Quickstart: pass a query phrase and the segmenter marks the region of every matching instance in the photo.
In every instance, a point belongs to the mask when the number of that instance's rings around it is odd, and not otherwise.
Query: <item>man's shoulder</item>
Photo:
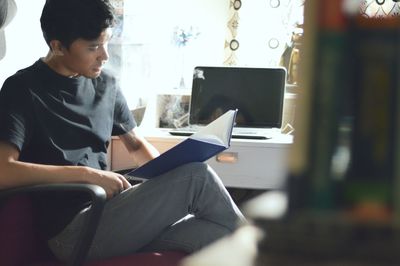
[[[1,93],[2,97],[16,97],[21,98],[28,95],[28,92],[34,82],[34,80],[37,75],[35,75],[35,64],[27,67],[23,69],[17,71],[17,72],[10,76],[5,80],[1,89]]]
[[[6,79],[6,82],[10,82],[19,84],[24,83],[28,81],[32,81],[32,79],[36,76],[35,73],[35,71],[36,73],[38,68],[35,62],[34,64],[25,68],[18,70],[17,72]]]

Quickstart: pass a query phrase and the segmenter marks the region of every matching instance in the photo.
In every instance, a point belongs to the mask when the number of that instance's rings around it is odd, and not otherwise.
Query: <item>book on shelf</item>
[[[347,108],[348,101],[344,96],[348,90],[348,72],[350,68],[349,62],[347,20],[341,9],[341,1],[318,0],[305,2],[305,16],[303,54],[300,68],[301,74],[298,109],[296,113],[294,144],[290,158],[289,173],[291,177],[289,181],[293,183],[293,190],[299,194],[290,198],[290,205],[292,209],[302,208],[329,209],[334,205],[334,193],[332,178],[334,174],[331,166],[340,133],[339,128]]]
[[[156,177],[177,167],[192,162],[203,162],[215,155],[229,148],[234,124],[237,112],[237,110],[229,110],[206,126],[200,129],[192,135],[152,160],[128,173],[127,175],[136,178],[143,178],[148,179]]]
[[[396,17],[380,18],[367,18],[360,16],[353,19],[351,31],[352,52],[355,64],[353,71],[354,82],[353,87],[356,101],[354,103],[354,127],[353,132],[351,166],[347,175],[343,190],[343,202],[351,207],[351,212],[356,219],[367,220],[371,219],[389,223],[393,222],[398,214],[398,203],[395,196],[399,194],[397,175],[395,168],[399,158],[396,154],[396,147],[399,137],[399,102],[400,84],[399,80],[400,66],[400,53],[398,48],[400,44],[400,18]],[[366,214],[365,210],[370,210],[370,214]]]
[[[311,139],[309,146],[310,156],[310,162],[308,174],[310,182],[309,204],[317,209],[331,209],[335,204],[334,200],[335,188],[334,175],[336,174],[332,166],[332,161],[337,145],[339,126],[344,115],[345,105],[348,100],[344,97],[344,92],[348,91],[349,54],[348,51],[348,29],[347,20],[341,9],[341,1],[322,0],[318,2],[318,26],[315,39],[316,45],[315,49],[314,70],[315,72],[311,89],[312,91],[311,107],[313,111],[311,119],[311,130],[309,136]]]

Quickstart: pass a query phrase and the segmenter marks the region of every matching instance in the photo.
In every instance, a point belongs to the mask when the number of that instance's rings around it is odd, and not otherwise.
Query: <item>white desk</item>
[[[230,187],[256,189],[277,189],[281,188],[285,181],[287,170],[287,160],[288,152],[292,142],[292,135],[280,135],[275,138],[264,140],[232,139],[230,148],[216,156],[206,161],[219,175],[226,186]],[[110,162],[111,170],[119,170],[134,167],[133,159],[128,153],[123,144],[118,138],[113,138],[111,143],[110,152]],[[162,153],[186,138],[185,137],[171,136],[166,130],[158,129],[150,130],[146,130],[144,134],[147,140],[151,143]]]

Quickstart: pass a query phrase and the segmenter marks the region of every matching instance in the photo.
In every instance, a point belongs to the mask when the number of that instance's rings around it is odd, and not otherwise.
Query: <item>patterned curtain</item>
[[[225,39],[224,52],[224,65],[275,66],[279,65],[282,56],[286,49],[293,46],[293,37],[297,27],[303,23],[303,10],[304,0],[229,0],[229,13],[227,23],[227,34]]]
[[[227,27],[227,36],[225,41],[224,50],[224,65],[232,66],[237,64],[236,50],[239,48],[239,41],[235,38],[237,38],[237,31],[239,24],[239,11],[242,5],[241,0],[230,0],[228,20]]]
[[[365,16],[366,17],[378,17],[399,16],[400,14],[400,0],[363,0],[365,1],[361,1],[360,10],[361,14]]]

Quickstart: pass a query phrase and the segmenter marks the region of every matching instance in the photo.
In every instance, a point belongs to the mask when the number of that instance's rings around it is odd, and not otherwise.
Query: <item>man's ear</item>
[[[61,42],[57,40],[51,40],[50,42],[50,46],[52,51],[54,55],[61,56],[65,55],[64,54],[64,48]]]

